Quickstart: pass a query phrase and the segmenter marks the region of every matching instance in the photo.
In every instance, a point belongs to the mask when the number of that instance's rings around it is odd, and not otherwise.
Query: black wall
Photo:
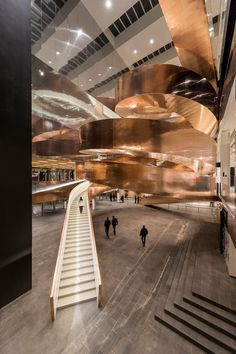
[[[0,219],[0,308],[31,288],[32,282],[32,256],[31,197],[31,83],[31,59],[30,36],[30,0],[0,0],[0,101]]]

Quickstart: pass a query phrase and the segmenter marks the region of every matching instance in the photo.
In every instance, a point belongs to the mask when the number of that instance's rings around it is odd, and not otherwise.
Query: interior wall
[[[30,13],[30,0],[7,0],[1,1],[0,12],[1,33],[0,44],[0,78],[1,94],[0,107],[1,119],[0,142],[1,168],[0,180],[1,188],[1,209],[0,220],[1,224],[0,233],[0,282],[1,286],[0,297],[0,308],[31,288],[32,269],[31,254],[32,247],[31,196],[32,191],[31,186],[31,82]]]

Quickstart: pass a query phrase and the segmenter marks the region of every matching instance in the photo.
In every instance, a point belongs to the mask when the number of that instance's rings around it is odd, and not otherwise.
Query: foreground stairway
[[[57,308],[62,308],[72,304],[87,301],[92,299],[96,299],[96,292],[95,275],[93,261],[93,254],[91,241],[88,215],[88,211],[86,205],[83,209],[83,213],[80,214],[78,202],[79,197],[73,203],[70,210],[66,239],[60,283],[59,288]],[[82,195],[84,201],[86,201],[87,195]]]
[[[56,314],[56,310],[79,303],[97,299],[99,304],[99,295],[101,286],[100,275],[97,258],[96,248],[91,221],[87,191],[83,190],[90,185],[85,181],[85,185],[76,187],[77,193],[72,193],[72,197],[69,201],[63,229],[61,242],[51,295],[51,306],[52,318],[54,321]],[[84,204],[82,215],[80,214],[79,205],[79,200],[82,196]]]
[[[204,296],[194,290],[194,280],[197,275],[196,264],[198,241],[189,238],[179,245],[178,250],[172,257],[167,271],[163,278],[157,297],[158,304],[155,311],[155,318],[157,321],[171,329],[207,353],[236,353],[236,313],[235,309],[212,300],[210,296]]]

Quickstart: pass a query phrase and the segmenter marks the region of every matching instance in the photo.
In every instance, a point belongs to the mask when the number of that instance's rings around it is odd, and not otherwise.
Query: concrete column
[[[32,288],[32,190],[31,151],[32,136],[31,131],[31,62],[30,27],[31,9],[29,0],[8,0],[1,2],[0,9],[1,36],[0,57],[1,79],[0,83],[1,89],[1,108],[0,155],[1,163],[7,173],[0,176],[1,187],[1,203],[2,207],[1,220],[0,263],[0,282],[1,286],[0,297],[0,308]],[[14,211],[12,200],[17,207]]]

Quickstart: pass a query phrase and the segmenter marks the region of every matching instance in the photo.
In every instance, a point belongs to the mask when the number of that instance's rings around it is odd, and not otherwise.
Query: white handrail
[[[90,208],[90,204],[88,198],[87,199],[87,207],[89,219],[89,225],[91,237],[92,245],[93,261],[94,265],[95,279],[96,284],[97,300],[98,307],[100,307],[101,304],[102,288],[101,276],[100,271],[98,259],[96,244],[94,232],[92,220]]]
[[[64,250],[65,246],[66,235],[68,224],[69,214],[71,205],[76,197],[85,192],[88,188],[90,184],[87,180],[86,182],[83,182],[74,188],[71,192],[69,196],[66,213],[63,226],[61,239],[58,253],[56,265],[53,280],[50,297],[50,301],[51,315],[53,321],[56,317],[56,313],[58,297],[59,288],[61,272],[62,267]]]

